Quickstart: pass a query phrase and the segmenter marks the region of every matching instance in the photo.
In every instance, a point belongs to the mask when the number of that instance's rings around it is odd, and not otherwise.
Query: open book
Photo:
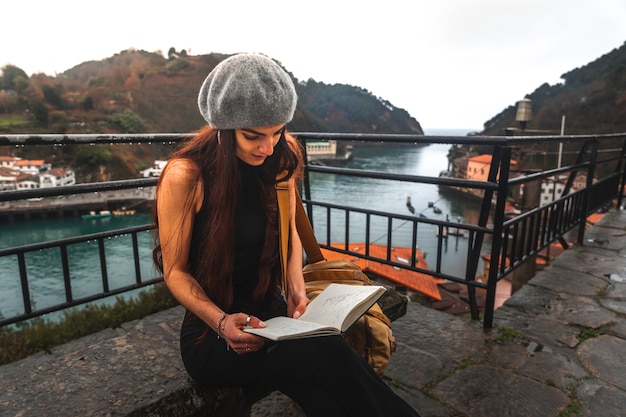
[[[273,340],[278,340],[339,334],[345,331],[356,321],[385,293],[386,289],[381,286],[362,286],[332,283],[314,299],[309,303],[304,314],[297,319],[286,317],[276,317],[265,321],[267,327],[259,328],[245,327],[244,331]]]

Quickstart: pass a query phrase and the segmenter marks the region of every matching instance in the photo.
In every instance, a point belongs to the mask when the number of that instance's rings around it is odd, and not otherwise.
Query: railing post
[[[310,201],[311,199],[310,177],[310,173],[308,161],[308,157],[306,147],[306,138],[297,137],[302,149],[304,163],[303,176],[303,181],[302,185],[304,189],[304,199]],[[310,222],[312,226],[314,223],[313,218],[313,214],[312,205],[309,203],[307,203],[307,209],[306,211]]]
[[[60,247],[62,267],[64,281],[66,300],[69,303],[73,301],[73,298],[69,265],[67,247],[67,245],[61,245]]]
[[[626,137],[623,141],[622,149],[619,162],[618,161],[617,171],[622,173],[619,186],[617,198],[617,209],[621,209],[624,190],[624,187],[626,183]]]
[[[589,142],[590,144],[588,169],[587,170],[586,186],[583,199],[584,200],[580,207],[579,220],[580,221],[579,226],[577,240],[578,244],[583,244],[586,225],[586,220],[589,213],[591,202],[593,182],[595,171],[595,166],[597,158],[598,144],[597,140],[594,139]]]
[[[487,291],[484,310],[483,328],[491,328],[493,325],[493,320],[497,282],[500,253],[503,247],[504,231],[503,227],[510,169],[511,155],[512,151],[510,146],[500,148],[500,163],[499,176],[497,180],[498,184],[496,205],[494,216],[494,226],[491,250],[489,275],[487,285]]]
[[[25,257],[23,253],[18,253],[18,263],[22,294],[25,315],[32,313],[32,306],[30,296],[30,292],[28,280],[27,275],[27,271]]]

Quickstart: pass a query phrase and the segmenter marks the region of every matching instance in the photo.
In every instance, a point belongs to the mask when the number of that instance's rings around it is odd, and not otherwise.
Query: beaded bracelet
[[[219,339],[221,334],[221,332],[220,327],[222,323],[227,316],[227,315],[228,314],[224,313],[217,322],[216,327],[217,339]]]

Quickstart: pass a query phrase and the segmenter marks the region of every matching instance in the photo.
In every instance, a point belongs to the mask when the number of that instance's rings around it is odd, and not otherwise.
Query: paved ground
[[[409,303],[407,314],[394,322],[393,327],[399,345],[385,376],[389,384],[425,417],[620,417],[626,415],[626,212],[612,211],[587,233],[584,246],[572,247],[496,310],[493,330],[484,331],[482,324]],[[151,404],[151,416],[164,415],[158,409],[190,386],[181,366],[177,346],[177,334],[181,313],[179,307],[71,343],[46,353],[0,368],[0,416],[137,416],[136,409]],[[252,416],[302,416],[297,407],[281,395],[275,394],[254,405]],[[192,392],[186,398],[198,399]]]
[[[587,233],[584,246],[573,247],[564,253],[549,267],[538,274],[496,311],[493,330],[485,331],[480,324],[410,303],[407,314],[394,322],[393,327],[399,346],[385,375],[389,383],[425,417],[624,417],[626,411],[626,212],[612,211]],[[257,404],[255,416],[270,416],[271,402]],[[291,410],[279,415],[299,416]]]

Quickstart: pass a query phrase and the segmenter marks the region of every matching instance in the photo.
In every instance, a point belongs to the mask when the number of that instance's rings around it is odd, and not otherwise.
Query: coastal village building
[[[327,141],[322,141],[307,143],[307,147],[306,149],[308,157],[325,156],[332,156],[336,155],[337,151],[337,142],[334,140]]]
[[[491,154],[482,154],[467,158],[466,178],[470,180],[481,181],[487,182],[492,158]],[[509,190],[507,198],[508,201],[506,210],[508,214],[518,214],[516,207],[521,200],[522,187],[514,187]],[[511,171],[508,178],[512,179],[522,174],[516,172],[517,165],[517,161],[511,159],[510,164]],[[478,190],[468,190],[468,192],[477,196],[482,197],[482,191]],[[498,171],[497,178],[500,176]]]
[[[12,168],[16,160],[18,160],[18,158],[11,157],[7,156],[0,156],[0,167],[11,168]]]
[[[466,178],[471,180],[482,181],[487,181],[492,156],[488,154],[482,154],[477,156],[467,158],[467,163]],[[567,180],[567,176],[556,179],[553,177],[544,179],[541,184],[539,200],[539,206],[543,206],[561,197]],[[586,187],[586,174],[578,174],[574,180],[571,188],[570,193]],[[524,188],[522,184],[517,190],[511,190],[509,196],[513,201],[518,203],[522,201]],[[514,171],[517,166],[517,162],[511,159],[511,171]],[[511,172],[510,178],[516,177],[520,173]]]
[[[13,166],[23,172],[29,174],[36,175],[46,171],[50,169],[51,165],[46,163],[45,160],[29,160],[19,159],[14,162]]]
[[[141,171],[141,173],[144,178],[153,177],[159,177],[163,170],[167,164],[168,161],[164,160],[155,160],[153,166],[151,166],[151,167]]]
[[[540,200],[539,205],[544,206],[554,201],[562,196],[568,178],[566,175],[558,178],[552,177],[544,179],[541,184]],[[584,174],[578,174],[572,183],[570,194],[586,187],[587,176]]]
[[[491,162],[493,156],[489,154],[483,154],[467,158],[467,179],[479,181],[487,181]],[[511,160],[510,163],[512,172],[518,164],[515,160]]]
[[[53,187],[76,184],[75,174],[71,169],[65,168],[51,168],[51,164],[45,162],[45,160],[26,160],[14,157],[2,156],[0,159],[0,190],[22,190],[40,188]]]
[[[68,185],[72,185],[76,184],[75,174],[72,170],[65,168],[54,168],[39,176],[40,180],[40,184],[41,188],[64,186]]]
[[[13,190],[17,189],[17,180],[21,173],[20,171],[13,168],[10,168],[5,165],[0,166],[0,190]]]
[[[35,175],[26,174],[22,172],[16,179],[15,186],[17,190],[33,189],[40,188],[40,184],[39,177]]]

